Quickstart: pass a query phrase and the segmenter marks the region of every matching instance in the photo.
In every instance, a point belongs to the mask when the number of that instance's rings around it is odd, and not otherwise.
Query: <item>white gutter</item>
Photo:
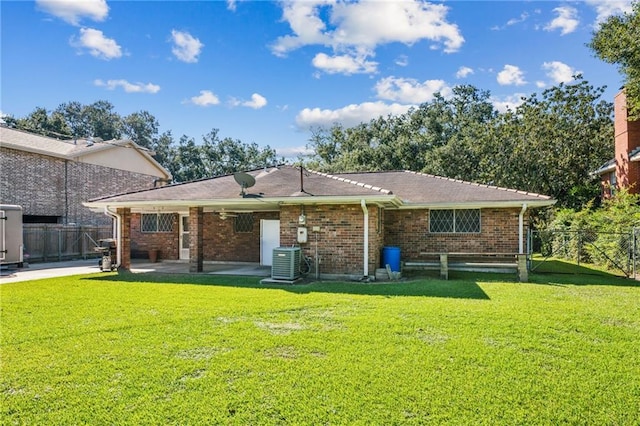
[[[361,200],[361,205],[364,215],[364,254],[363,258],[364,262],[364,272],[363,276],[368,278],[369,274],[368,262],[369,258],[369,240],[368,236],[369,232],[369,225],[368,221],[369,217],[369,213],[364,199]]]
[[[113,235],[116,240],[116,253],[117,257],[116,263],[116,267],[119,267],[122,263],[122,253],[121,230],[122,222],[120,214],[115,213],[110,211],[108,207],[105,207],[104,211],[106,215],[116,219],[116,223]]]
[[[524,254],[524,240],[523,242],[524,234],[524,213],[526,212],[527,208],[527,203],[523,203],[521,212],[519,214],[519,254]]]

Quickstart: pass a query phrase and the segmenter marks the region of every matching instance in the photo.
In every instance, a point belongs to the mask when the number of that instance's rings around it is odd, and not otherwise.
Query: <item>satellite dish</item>
[[[247,173],[237,172],[238,173],[234,173],[234,178],[237,183],[242,187],[240,195],[245,196],[245,189],[251,187],[255,185],[255,178]]]

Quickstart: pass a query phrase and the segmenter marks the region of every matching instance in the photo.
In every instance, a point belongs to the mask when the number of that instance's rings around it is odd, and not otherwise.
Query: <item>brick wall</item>
[[[364,235],[364,214],[360,205],[322,205],[305,208],[306,222],[309,237],[307,244],[300,244],[304,254],[314,258],[317,238],[318,254],[321,260],[320,267],[320,273],[335,274],[362,275],[363,269],[364,249],[363,245]],[[380,260],[380,254],[383,236],[383,230],[378,219],[381,209],[375,206],[368,206],[369,214],[369,274],[373,275]],[[280,241],[282,246],[298,245],[297,240],[298,217],[301,213],[301,206],[282,206],[280,216]],[[312,231],[314,226],[320,226],[320,232],[316,233]]]
[[[135,258],[147,258],[148,250],[158,249],[158,260],[175,260],[179,259],[179,214],[173,214],[173,232],[151,232],[149,233],[141,231],[141,214],[134,212],[131,216],[131,225],[130,229],[131,235],[131,255]]]
[[[259,212],[253,213],[253,230],[249,232],[234,232],[234,218],[221,219],[217,213],[205,212],[203,216],[203,253],[205,261],[226,261],[249,262],[260,262],[260,219],[278,219],[278,212]],[[175,213],[173,221],[173,232],[167,233],[141,233],[141,214],[133,214],[131,224],[131,235],[133,255],[137,257],[145,257],[149,249],[154,248],[159,250],[159,259],[172,260],[179,260],[179,215]]]
[[[616,163],[617,183],[619,187],[629,187],[631,193],[640,193],[640,162],[629,162],[629,153],[636,148],[640,146],[640,120],[634,121],[628,121],[626,105],[626,97],[623,90],[614,98],[615,148],[615,157]]]
[[[204,213],[203,247],[204,261],[227,261],[260,262],[260,219],[280,219],[280,246],[301,246],[304,254],[313,258],[315,254],[317,237],[318,253],[321,260],[320,273],[358,275],[363,274],[363,235],[364,229],[362,209],[360,205],[322,205],[305,208],[308,242],[303,244],[297,242],[298,219],[301,213],[301,206],[283,206],[279,212],[254,213],[254,224],[252,232],[238,233],[234,232],[234,219],[230,217],[224,220],[216,213]],[[518,249],[518,216],[521,209],[481,209],[481,234],[429,234],[429,210],[385,210],[375,206],[368,206],[369,216],[369,274],[373,275],[380,266],[381,252],[384,246],[400,246],[402,260],[420,259],[420,252],[475,252],[516,253]],[[140,214],[133,214],[131,222],[131,244],[134,251],[144,252],[150,248],[159,248],[161,259],[179,259],[179,226],[177,213],[174,219],[174,233],[140,233]],[[314,226],[319,226],[321,231],[316,234],[312,231]]]
[[[260,262],[260,219],[278,219],[278,212],[255,212],[253,215],[253,227],[251,232],[235,232],[234,227],[235,218],[231,217],[222,220],[217,213],[205,213],[204,218],[204,260],[223,261]]]
[[[518,223],[519,209],[481,209],[481,232],[473,234],[439,233],[429,233],[429,210],[393,210],[385,212],[385,244],[389,246],[397,246],[401,248],[401,260],[420,259],[420,252],[429,252],[436,253],[440,252],[507,253],[517,253],[519,249],[518,238],[519,234]]]
[[[75,223],[79,225],[108,225],[112,220],[102,213],[96,213],[83,206],[82,202],[94,198],[153,187],[154,176],[130,172],[89,164],[63,160],[58,158],[6,148],[0,148],[0,185],[2,202],[6,204],[15,204],[23,206],[23,215],[61,216],[63,223]]]

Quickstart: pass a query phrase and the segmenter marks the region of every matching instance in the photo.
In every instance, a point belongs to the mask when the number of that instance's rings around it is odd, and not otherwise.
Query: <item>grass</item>
[[[107,274],[69,277],[0,285],[2,365],[0,383],[2,424],[544,424],[638,425],[640,421],[640,289],[636,282],[601,273],[582,275],[568,274],[533,274],[528,284],[505,281],[506,275],[454,274],[449,282],[429,277],[389,284],[317,283],[294,286],[262,286],[257,278],[184,275]]]

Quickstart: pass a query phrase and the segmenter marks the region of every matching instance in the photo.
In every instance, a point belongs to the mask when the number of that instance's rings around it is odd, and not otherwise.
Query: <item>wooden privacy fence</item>
[[[113,230],[111,226],[74,226],[50,224],[23,224],[23,238],[25,250],[29,262],[46,262],[99,257],[99,253],[94,250],[100,239],[112,238]]]

